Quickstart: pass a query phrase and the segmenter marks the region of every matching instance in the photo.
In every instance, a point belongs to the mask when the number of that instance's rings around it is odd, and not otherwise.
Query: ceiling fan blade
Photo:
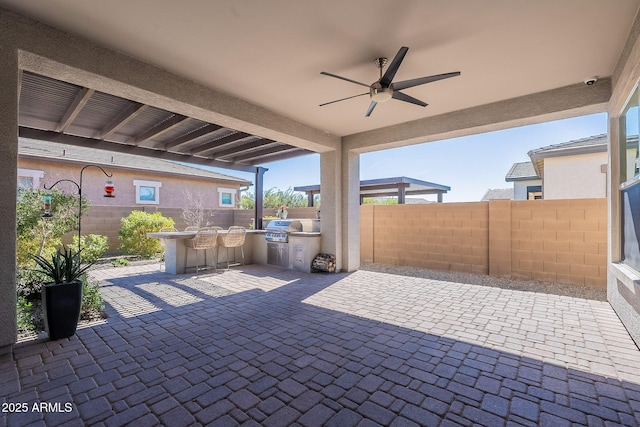
[[[372,101],[367,111],[365,116],[368,117],[370,116],[375,107],[376,107],[377,103],[376,101]]]
[[[319,105],[320,107],[334,103],[336,103],[342,101],[369,94],[369,92],[367,92],[365,93],[359,94],[332,101],[324,103]]]
[[[363,83],[347,78],[343,77],[323,71],[320,74],[332,77],[346,81],[357,84],[362,86],[369,87],[370,85]]]
[[[392,97],[392,98],[406,102],[414,104],[419,106],[426,107],[428,104],[422,101],[410,96],[398,91],[394,91]]]
[[[388,67],[386,71],[380,80],[380,84],[385,87],[389,87],[392,81],[408,50],[408,47],[401,47],[396,55]]]
[[[452,72],[448,73],[419,78],[397,82],[392,85],[393,90],[401,90],[432,82],[448,78],[459,76],[462,73],[458,72]]]

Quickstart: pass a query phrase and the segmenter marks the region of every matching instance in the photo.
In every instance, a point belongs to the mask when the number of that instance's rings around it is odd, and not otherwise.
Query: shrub
[[[113,260],[112,259],[111,264],[113,267],[128,266],[130,265],[130,261],[125,258],[117,258]]]
[[[17,271],[17,294],[30,300],[35,300],[40,298],[42,284],[50,282],[50,279],[43,273],[38,270],[34,267],[22,268]]]
[[[92,263],[98,260],[109,248],[108,237],[102,235],[90,234],[87,236],[82,236],[80,240],[80,245],[82,249],[82,258],[83,262]],[[73,247],[78,247],[78,237],[74,235],[73,242]]]
[[[122,225],[119,231],[119,236],[121,240],[121,248],[125,253],[137,255],[147,258],[150,258],[158,254],[162,249],[159,239],[149,238],[145,235],[149,232],[156,232],[165,227],[173,227],[174,223],[173,219],[164,217],[161,213],[147,213],[140,211],[133,211],[130,215],[120,221]]]
[[[18,194],[18,199],[16,204],[17,214],[17,236],[18,240],[17,253],[17,261],[19,266],[26,265],[34,266],[29,257],[31,252],[48,258],[55,253],[55,248],[61,245],[61,236],[77,228],[77,220],[78,200],[76,196],[64,193],[56,189],[46,191],[41,189],[21,189]],[[51,217],[42,219],[42,202],[44,194],[51,194],[52,200]],[[88,208],[88,202],[83,198],[82,206],[83,212]]]
[[[105,305],[99,291],[99,286],[98,282],[88,280],[86,273],[82,278],[83,285],[82,296],[82,301],[80,318],[83,320],[92,320],[106,317],[105,316],[104,311]]]
[[[17,308],[17,327],[18,333],[28,333],[32,332],[36,329],[34,317],[32,313],[33,307],[32,303],[28,302],[24,296],[18,296],[16,310]]]

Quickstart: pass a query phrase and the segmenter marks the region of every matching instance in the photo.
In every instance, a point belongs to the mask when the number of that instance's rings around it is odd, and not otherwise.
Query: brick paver
[[[307,274],[264,266],[253,266],[212,274],[174,276],[159,272],[158,265],[96,270],[92,273],[100,281],[109,316],[107,322],[82,328],[69,340],[16,345],[13,356],[0,357],[0,426],[47,425],[294,425],[310,426],[421,425],[425,426],[472,425],[640,425],[640,353],[607,302],[362,271],[349,274]]]

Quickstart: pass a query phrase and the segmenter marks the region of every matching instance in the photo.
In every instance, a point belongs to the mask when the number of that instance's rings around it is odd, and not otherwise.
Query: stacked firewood
[[[312,262],[312,270],[315,271],[336,272],[336,259],[335,255],[321,253],[314,258]]]

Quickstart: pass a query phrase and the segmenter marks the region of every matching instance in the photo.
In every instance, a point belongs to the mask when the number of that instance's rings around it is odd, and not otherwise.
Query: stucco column
[[[348,150],[343,147],[342,152],[342,209],[342,235],[343,259],[342,270],[347,271],[353,271],[358,269],[360,265],[360,190],[359,167],[359,154]]]
[[[15,342],[17,337],[16,314],[16,200],[17,183],[18,117],[19,76],[17,51],[7,38],[0,37],[3,41],[0,51],[0,112],[0,174],[0,216],[3,225],[0,229],[0,238],[3,243],[0,247],[0,310],[0,354],[8,353]],[[0,30],[0,36],[5,35]]]
[[[321,154],[321,229],[322,233],[321,246],[322,253],[336,254],[337,270],[348,271],[356,270],[360,266],[359,223],[360,188],[359,181],[359,154],[345,150],[340,150]]]
[[[338,270],[342,269],[342,244],[341,235],[342,213],[341,164],[341,157],[339,152],[333,151],[320,154],[321,188],[321,252],[335,255],[337,263],[336,267]]]

